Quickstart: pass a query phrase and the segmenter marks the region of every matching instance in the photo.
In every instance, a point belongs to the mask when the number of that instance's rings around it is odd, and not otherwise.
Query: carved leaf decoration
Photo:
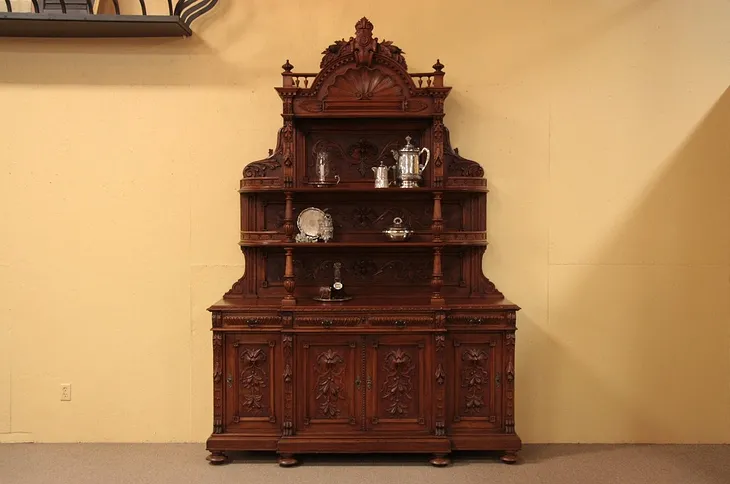
[[[263,408],[261,403],[262,399],[262,395],[248,395],[243,402],[242,405],[246,407],[250,410],[258,410]]]
[[[345,370],[344,360],[338,353],[331,349],[328,349],[317,357],[316,371],[318,374],[315,400],[319,402],[319,410],[322,417],[329,418],[335,418],[340,414],[339,401],[345,399],[344,392],[344,385],[342,380],[342,376]]]
[[[307,112],[317,113],[322,111],[322,102],[315,100],[309,100],[307,101],[303,101],[299,104],[299,108]]]
[[[442,351],[445,347],[445,336],[443,335],[437,335],[435,336],[436,344],[436,350],[438,351]]]
[[[244,282],[243,282],[245,275],[239,278],[225,294],[225,297],[240,295],[244,294]]]
[[[410,402],[413,398],[413,384],[412,379],[415,368],[410,355],[399,348],[389,353],[385,358],[385,362],[384,369],[386,373],[386,377],[381,390],[381,398],[390,400],[390,403],[386,410],[392,417],[403,417],[407,416]]]
[[[281,165],[278,154],[273,156],[275,157],[251,163],[246,166],[244,170],[244,178],[259,177],[267,177],[267,171],[270,172],[276,171]],[[270,175],[273,173],[268,173]]]
[[[292,380],[292,371],[291,366],[287,363],[285,367],[284,373],[283,375],[284,381],[289,384]]]
[[[443,384],[445,380],[445,372],[440,362],[437,368],[435,376],[436,376],[436,380],[439,385],[443,385]]]
[[[322,60],[320,64],[320,69],[324,67],[328,63],[338,57],[343,47],[349,44],[348,42],[343,39],[339,40],[335,40],[333,44],[329,45],[322,53],[324,55]]]
[[[260,366],[266,360],[266,354],[264,350],[260,348],[254,349],[246,349],[240,353],[240,358],[244,361],[244,365],[240,375],[240,383],[243,388],[242,392],[243,396],[241,404],[248,412],[257,413],[263,409],[263,396],[262,389],[267,385],[265,369]]]
[[[389,76],[379,71],[363,67],[356,69],[351,69],[337,77],[333,85],[328,88],[327,97],[332,96],[340,98],[350,98],[360,100],[371,100],[379,98],[403,98],[403,89]]]
[[[483,384],[487,383],[488,373],[485,367],[488,356],[486,351],[475,348],[464,349],[462,356],[462,360],[467,364],[463,367],[461,376],[462,382],[462,386],[467,389],[465,400],[465,413],[473,415],[480,413],[485,405]]]
[[[422,111],[428,108],[428,104],[424,101],[416,99],[415,99],[408,101],[407,108],[408,112],[417,112]]]
[[[480,164],[474,161],[464,158],[460,156],[458,148],[452,148],[450,140],[450,134],[447,126],[442,126],[444,141],[444,156],[446,164],[446,171],[449,176],[471,177],[480,178],[484,176],[484,171]]]
[[[407,69],[407,65],[404,57],[404,52],[390,41],[377,42],[378,39],[372,37],[373,25],[367,18],[361,18],[355,26],[355,37],[350,37],[349,42],[343,39],[335,41],[322,52],[323,56],[322,60],[320,64],[320,69],[342,57],[355,53],[356,61],[360,64],[364,63],[369,65],[371,60],[372,51],[376,50],[378,55],[392,60],[401,65],[403,69]]]
[[[407,64],[403,55],[405,52],[401,49],[394,45],[392,41],[382,40],[379,45],[378,53],[386,57],[390,58],[399,64],[405,69],[407,70]]]

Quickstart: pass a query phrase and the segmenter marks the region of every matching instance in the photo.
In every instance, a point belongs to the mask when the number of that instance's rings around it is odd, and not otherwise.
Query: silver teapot
[[[396,162],[395,168],[396,178],[399,181],[402,188],[416,188],[422,179],[422,173],[428,165],[430,158],[430,150],[426,147],[419,149],[411,144],[411,137],[407,135],[406,140],[407,142],[405,146],[399,150],[391,150]],[[420,166],[420,155],[425,151],[427,155],[425,164]]]
[[[386,166],[382,160],[380,162],[380,166],[372,167],[372,169],[375,175],[375,188],[388,188],[391,184],[395,183],[395,180],[389,180],[388,175],[389,172],[392,168],[395,172],[395,165],[390,167]]]

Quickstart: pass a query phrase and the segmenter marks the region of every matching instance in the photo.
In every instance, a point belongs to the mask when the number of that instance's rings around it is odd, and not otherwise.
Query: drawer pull
[[[261,324],[259,320],[257,319],[246,319],[246,322],[248,326],[252,328],[260,325]]]
[[[468,323],[474,325],[480,325],[484,324],[485,320],[484,318],[470,318],[469,320],[468,318]]]
[[[403,320],[396,320],[394,323],[397,328],[405,328],[407,324],[407,322]]]
[[[323,320],[322,322],[321,320],[321,325],[325,328],[329,328],[332,326],[333,322],[334,321],[328,320]]]

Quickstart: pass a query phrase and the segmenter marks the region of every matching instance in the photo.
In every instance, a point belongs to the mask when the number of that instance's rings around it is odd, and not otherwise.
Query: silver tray
[[[325,212],[317,208],[311,207],[302,210],[297,219],[297,226],[300,232],[306,236],[319,238],[321,236],[320,229],[325,219]]]

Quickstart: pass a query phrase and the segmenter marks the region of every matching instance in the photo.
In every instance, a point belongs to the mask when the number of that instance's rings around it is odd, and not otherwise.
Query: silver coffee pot
[[[405,146],[399,150],[391,150],[396,162],[396,180],[399,181],[402,188],[416,188],[422,179],[422,173],[428,165],[430,158],[430,150],[426,147],[419,149],[411,144],[411,137],[407,135],[406,140],[407,142]],[[425,164],[420,166],[420,155],[425,151],[427,155]]]
[[[382,160],[380,162],[380,166],[372,167],[372,169],[375,175],[375,188],[388,188],[391,184],[395,183],[395,180],[389,180],[389,172],[392,168],[395,172],[395,165],[390,167],[386,166]]]

